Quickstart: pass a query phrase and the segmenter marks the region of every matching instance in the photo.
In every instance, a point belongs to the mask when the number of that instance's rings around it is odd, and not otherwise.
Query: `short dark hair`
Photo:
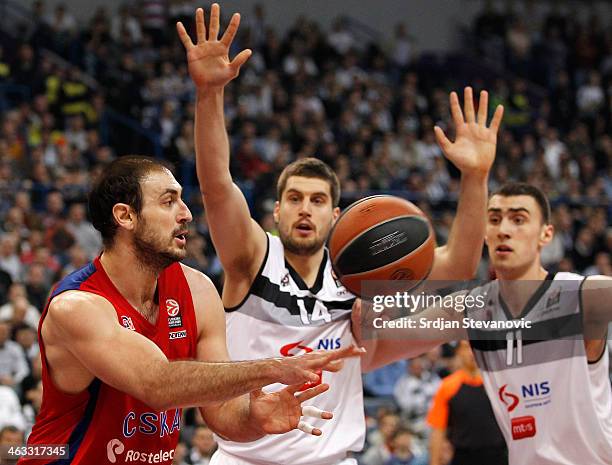
[[[20,429],[13,425],[6,425],[0,429],[0,439],[3,439],[5,433],[19,433],[23,436],[24,432]]]
[[[88,208],[91,219],[93,225],[101,234],[105,247],[112,247],[118,226],[114,219],[112,211],[115,204],[124,203],[132,207],[138,215],[142,209],[142,194],[141,181],[152,172],[166,170],[171,168],[163,162],[149,157],[131,155],[120,157],[109,164],[95,182],[93,187],[88,196]]]
[[[505,197],[523,195],[532,197],[539,206],[543,221],[544,224],[550,224],[551,220],[551,208],[547,197],[541,189],[533,185],[520,182],[513,182],[502,185],[500,189],[493,193],[492,196],[497,195]]]
[[[338,207],[340,196],[340,183],[335,173],[329,165],[316,158],[307,157],[295,161],[284,168],[278,179],[277,186],[277,197],[279,201],[285,189],[288,179],[293,176],[299,176],[309,178],[317,178],[326,181],[330,186],[333,207]]]

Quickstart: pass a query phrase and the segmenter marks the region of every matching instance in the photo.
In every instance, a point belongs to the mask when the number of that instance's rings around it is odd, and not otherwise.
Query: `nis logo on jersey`
[[[512,392],[508,389],[508,385],[504,384],[498,391],[498,397],[506,407],[508,412],[513,412],[519,405],[522,402],[525,408],[541,407],[550,404],[552,400],[550,381],[543,381],[541,382],[533,383],[521,385],[520,392]]]
[[[531,408],[544,406],[551,403],[552,391],[549,381],[539,382],[521,385],[520,389],[520,393],[510,391],[505,383],[498,391],[499,398],[506,407],[507,411],[511,413],[522,403],[525,408]],[[519,417],[511,418],[511,432],[513,440],[519,440],[536,436],[537,431],[536,426],[536,420],[534,416],[529,415]]]
[[[312,352],[314,350],[328,350],[339,349],[341,346],[341,338],[323,338],[318,340],[314,349],[308,346],[303,345],[303,341],[300,341],[284,345],[280,349],[280,354],[283,356],[294,356]]]

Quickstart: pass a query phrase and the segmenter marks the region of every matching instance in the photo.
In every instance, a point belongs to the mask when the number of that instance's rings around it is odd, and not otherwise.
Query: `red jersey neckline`
[[[158,303],[158,312],[155,324],[150,322],[135,308],[127,300],[116,287],[106,272],[100,260],[100,257],[95,257],[94,264],[97,271],[99,271],[101,275],[117,298],[130,314],[142,324],[143,332],[146,336],[152,337],[156,335],[160,321],[161,307]],[[159,278],[158,276],[157,288],[159,294]],[[161,302],[161,298],[159,298],[157,302]]]

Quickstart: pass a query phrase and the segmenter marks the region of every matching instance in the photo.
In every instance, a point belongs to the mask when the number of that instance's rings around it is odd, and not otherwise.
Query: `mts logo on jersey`
[[[534,437],[536,434],[536,424],[534,416],[523,416],[522,417],[512,418],[511,423],[512,438],[515,440],[526,439],[524,438]]]
[[[499,389],[498,394],[499,398],[506,407],[508,412],[512,412],[519,404],[521,400],[524,402],[526,408],[540,407],[549,404],[551,401],[551,389],[549,381],[544,381],[542,382],[525,384],[520,387],[520,393],[512,392],[508,390],[508,386],[506,383]]]

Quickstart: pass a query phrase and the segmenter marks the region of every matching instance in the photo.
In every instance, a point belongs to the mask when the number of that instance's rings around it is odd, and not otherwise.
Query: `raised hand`
[[[503,115],[503,106],[499,105],[496,109],[489,128],[487,124],[488,96],[487,91],[481,90],[477,117],[474,110],[472,87],[466,87],[464,91],[464,113],[462,113],[457,94],[452,91],[450,95],[450,106],[452,118],[456,129],[456,137],[454,142],[450,142],[440,127],[436,126],[434,129],[437,141],[445,155],[463,174],[476,174],[487,175],[494,161],[496,148],[497,134]]]
[[[277,392],[265,394],[261,389],[251,392],[250,397],[250,416],[254,423],[266,434],[278,434],[287,432],[297,428],[306,433],[318,436],[322,434],[321,430],[313,427],[304,421],[300,421],[301,416],[320,418],[328,420],[333,417],[332,413],[323,411],[311,406],[302,407],[302,403],[328,390],[329,386],[325,383],[301,392],[301,384],[295,384]]]
[[[206,35],[206,29],[203,8],[198,8],[195,14],[197,42],[195,46],[181,21],[177,23],[178,34],[187,52],[188,67],[191,78],[198,89],[217,88],[222,88],[233,79],[238,76],[241,67],[252,54],[251,50],[247,49],[240,52],[233,60],[229,60],[229,49],[238,29],[240,21],[240,16],[237,12],[232,16],[231,21],[221,39],[218,40],[220,9],[219,4],[215,3],[211,7],[208,39]]]

